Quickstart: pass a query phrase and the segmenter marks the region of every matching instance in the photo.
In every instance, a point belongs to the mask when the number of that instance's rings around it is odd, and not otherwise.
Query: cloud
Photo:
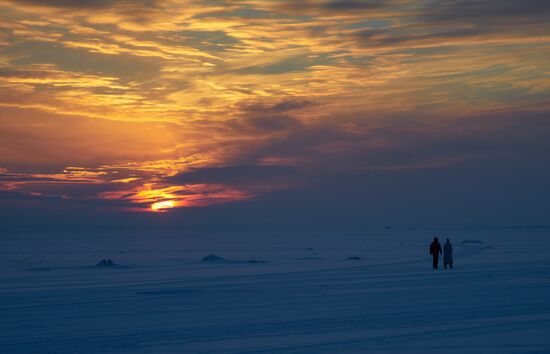
[[[337,0],[333,1],[329,1],[322,4],[322,6],[328,9],[333,10],[352,10],[365,9],[382,8],[387,7],[391,4],[396,2],[395,1],[383,0]]]
[[[500,2],[488,1],[450,1],[442,1],[428,2],[425,6],[420,7],[410,14],[410,20],[399,26],[391,26],[383,28],[370,28],[357,31],[356,36],[364,46],[394,49],[398,47],[402,48],[413,47],[433,46],[440,47],[444,46],[469,45],[486,42],[503,43],[516,41],[520,38],[528,38],[534,36],[540,36],[539,40],[544,42],[546,20],[550,12],[549,6],[538,1],[522,1],[516,0]]]
[[[314,64],[310,61],[309,62],[307,55],[298,55],[282,59],[282,60],[265,64],[252,65],[243,67],[237,70],[238,73],[247,74],[263,74],[272,75],[285,73],[299,71],[303,71]]]
[[[306,0],[298,2],[287,0],[276,2],[274,2],[274,7],[279,10],[289,12],[294,15],[308,14],[309,15],[325,15],[358,13],[356,12],[364,13],[368,11],[391,9],[392,6],[398,6],[402,3],[406,3],[406,1],[392,0]]]
[[[246,162],[257,162],[267,158],[278,158],[293,161],[300,166],[320,171],[353,170],[397,170],[421,168],[432,168],[460,163],[471,159],[501,158],[506,155],[518,153],[517,146],[529,146],[536,141],[541,143],[550,131],[542,129],[545,113],[514,112],[487,114],[460,119],[406,114],[393,116],[365,117],[358,114],[346,116],[340,114],[337,119],[331,119],[326,122],[306,124],[287,130],[283,133],[255,143],[247,142],[237,154],[237,161]],[[515,135],[520,131],[524,131],[521,135]],[[523,138],[530,137],[531,142]]]
[[[297,182],[297,179],[301,176],[301,172],[296,167],[288,166],[251,165],[235,165],[230,166],[193,169],[164,179],[165,183],[176,184],[195,184],[199,183],[216,184],[220,184],[252,188],[264,185],[266,186],[273,185],[273,186],[286,184],[289,186]]]
[[[284,98],[276,102],[264,102],[260,101],[252,102],[244,102],[240,104],[238,108],[243,111],[257,114],[258,113],[266,113],[270,114],[277,113],[282,113],[290,111],[308,107],[315,103],[310,100],[306,99],[294,98]]]
[[[231,130],[240,134],[266,134],[284,132],[293,129],[299,128],[302,124],[300,120],[292,116],[292,113],[315,105],[312,101],[294,98],[287,98],[272,102],[257,101],[245,102],[236,106],[240,113],[236,118],[226,121],[225,126]]]
[[[98,9],[107,8],[118,5],[131,6],[135,7],[144,6],[155,7],[158,1],[154,0],[140,0],[136,1],[122,0],[81,0],[77,1],[65,0],[12,0],[13,2],[28,5],[44,7],[69,8],[70,9]]]
[[[521,170],[523,159],[531,167],[547,145],[548,84],[545,80],[548,5],[535,1],[423,1],[395,0],[223,1],[6,1],[0,0],[0,173],[0,184],[13,201],[19,193],[24,201],[100,207],[146,210],[153,203],[174,200],[179,206],[218,205],[228,202],[270,208],[299,204],[297,195],[312,199],[311,211],[333,199],[360,209],[360,203],[350,202],[371,172],[382,177],[367,180],[380,190],[393,188],[384,179],[404,174],[401,189],[414,188],[413,176],[427,176],[437,183],[437,171],[459,171],[475,174],[476,163],[514,161],[513,171]],[[373,192],[361,192],[364,198],[384,198]],[[428,182],[419,189],[430,195]]]
[[[481,19],[488,20],[510,20],[516,18],[530,19],[536,21],[543,20],[550,12],[550,4],[536,0],[519,0],[501,1],[497,2],[489,0],[482,0],[478,1],[468,0],[449,0],[445,1],[437,1],[428,6],[427,14],[431,15],[440,20],[466,20],[469,22],[480,21]]]
[[[17,66],[42,64],[43,65],[54,65],[62,70],[85,73],[91,73],[107,75],[113,77],[118,77],[126,79],[147,79],[158,75],[161,65],[140,57],[125,53],[121,53],[117,55],[110,55],[91,52],[81,48],[67,48],[54,43],[34,41],[25,41],[27,42],[15,44],[1,51],[3,54],[14,58],[10,64]]]

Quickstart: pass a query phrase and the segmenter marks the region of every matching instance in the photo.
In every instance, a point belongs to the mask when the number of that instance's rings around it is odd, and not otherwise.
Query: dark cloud
[[[268,139],[255,142],[249,142],[239,151],[237,163],[254,163],[269,158],[278,158],[298,162],[302,165],[321,170],[341,170],[360,169],[381,170],[423,168],[450,165],[473,159],[498,158],[509,155],[530,154],[535,144],[544,144],[550,133],[550,126],[545,119],[546,113],[504,112],[473,117],[445,119],[429,116],[400,115],[396,116],[367,117],[363,115],[341,115],[324,122],[304,124],[294,127]]]
[[[459,20],[474,21],[482,19],[487,20],[491,20],[521,18],[534,20],[537,19],[549,19],[550,11],[550,3],[546,1],[534,0],[510,0],[504,1],[482,0],[447,0],[445,1],[434,1],[427,6],[426,14],[442,20]]]
[[[259,113],[281,113],[293,110],[304,108],[311,106],[315,104],[313,101],[307,99],[293,98],[288,98],[273,102],[244,102],[237,107],[246,112]]]
[[[420,30],[411,29],[402,31],[389,29],[384,30],[378,29],[370,29],[358,31],[356,35],[362,45],[373,47],[384,47],[398,45],[416,44],[435,43],[441,45],[445,45],[444,39],[452,40],[471,37],[487,33],[484,29],[477,27],[464,28],[442,27],[436,29],[430,28],[428,32],[424,29]]]
[[[435,1],[427,4],[423,7],[408,13],[404,13],[409,20],[401,27],[371,28],[357,31],[356,36],[362,45],[373,47],[382,47],[400,45],[428,44],[433,43],[444,47],[447,39],[450,43],[457,39],[465,39],[483,36],[490,36],[496,38],[508,35],[524,37],[536,34],[543,35],[548,32],[548,25],[550,18],[550,3],[542,1],[532,0],[525,1],[521,0],[501,1],[484,0],[478,1]]]
[[[373,9],[386,7],[390,5],[396,1],[384,0],[336,0],[322,3],[321,6],[328,9],[333,10],[348,10],[369,9]]]
[[[420,14],[418,18],[419,23],[427,24],[435,28],[446,26],[450,37],[455,36],[472,36],[482,34],[497,36],[512,34],[516,36],[526,37],[534,34],[545,35],[548,31],[548,25],[550,18],[550,3],[546,1],[530,0],[511,0],[507,1],[477,0],[453,1],[435,1],[424,9]]]
[[[0,68],[0,78],[29,78],[42,79],[46,78],[51,77],[52,73],[48,70],[44,70],[24,68],[16,68],[18,69],[10,68]]]
[[[239,118],[227,121],[223,124],[231,131],[233,131],[237,134],[268,134],[287,131],[291,129],[295,129],[302,125],[300,121],[287,115],[265,114],[259,114]]]
[[[13,0],[13,2],[29,5],[55,7],[60,8],[87,9],[85,8],[93,9],[108,8],[117,5],[131,6],[135,7],[150,6],[156,6],[158,2],[157,0]]]
[[[235,186],[246,186],[267,185],[277,183],[294,183],[297,179],[301,179],[302,173],[298,168],[290,166],[247,165],[236,165],[223,167],[197,169],[182,173],[175,176],[165,178],[164,181],[171,184],[197,184],[201,183],[216,184],[221,184]]]
[[[394,0],[330,0],[326,1],[310,0],[296,1],[286,0],[279,3],[279,8],[294,15],[302,15],[306,14],[310,15],[321,14],[346,13],[361,11],[368,11],[382,9],[388,9],[394,6],[398,6],[404,1]]]
[[[287,116],[277,116],[269,115],[271,116],[252,117],[238,120],[234,126],[235,129],[239,130],[261,132],[266,132],[266,133],[282,131],[294,128],[302,124],[299,121]]]
[[[291,113],[314,105],[314,101],[297,98],[287,98],[272,102],[259,101],[251,102],[245,102],[238,105],[235,108],[240,111],[240,117],[226,122],[224,125],[233,131],[243,133],[271,133],[284,131],[299,128],[302,124],[299,119],[292,117]]]
[[[508,36],[527,37],[534,35],[544,35],[548,32],[550,20],[550,2],[535,0],[521,0],[499,1],[486,0],[474,1],[439,0],[427,2],[421,4],[405,1],[394,4],[382,1],[373,3],[375,8],[382,8],[388,12],[388,17],[397,16],[403,19],[399,26],[370,27],[356,30],[353,35],[363,46],[381,48],[396,46],[411,47],[417,45],[434,44],[445,47],[447,39],[450,44],[455,44],[456,40],[479,37],[492,38],[504,38]],[[369,3],[351,1],[349,5],[345,2],[337,2],[332,6],[352,9],[359,4],[368,5]],[[329,3],[323,3],[316,6],[329,6]],[[414,8],[407,7],[411,4],[415,4]]]
[[[322,1],[309,1],[292,2],[290,1],[286,2],[283,6],[296,10],[301,9],[306,10],[311,9],[337,11],[351,11],[377,9],[383,9],[389,12],[413,17],[418,15],[422,16],[429,15],[443,19],[449,20],[454,19],[473,19],[480,18],[517,17],[532,16],[540,18],[549,14],[550,10],[550,5],[548,2],[539,0],[509,0],[505,1],[483,0],[434,0],[422,2],[411,0],[344,0]]]

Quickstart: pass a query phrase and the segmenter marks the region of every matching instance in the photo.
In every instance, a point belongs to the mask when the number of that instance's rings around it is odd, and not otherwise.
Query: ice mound
[[[102,259],[101,261],[96,264],[96,266],[101,267],[110,267],[115,266],[115,263],[110,259]]]
[[[95,265],[95,267],[100,268],[119,269],[128,269],[133,268],[132,266],[115,263],[110,259],[103,259]]]
[[[203,258],[202,259],[203,262],[221,261],[225,261],[225,259],[219,256],[212,254],[209,255]]]

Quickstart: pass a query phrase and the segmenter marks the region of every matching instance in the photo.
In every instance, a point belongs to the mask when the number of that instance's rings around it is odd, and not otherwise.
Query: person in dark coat
[[[443,256],[444,268],[446,269],[448,264],[452,270],[453,266],[453,253],[452,246],[449,239],[447,238],[443,248],[443,252],[444,258]]]
[[[429,250],[433,258],[433,268],[436,269],[438,268],[438,262],[439,256],[442,252],[442,249],[437,237],[434,237],[434,241],[431,244]]]

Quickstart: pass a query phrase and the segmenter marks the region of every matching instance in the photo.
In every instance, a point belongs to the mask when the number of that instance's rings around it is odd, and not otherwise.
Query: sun
[[[167,210],[175,207],[175,203],[173,201],[167,200],[169,201],[164,201],[153,203],[151,206],[151,210],[155,212],[163,212]]]

